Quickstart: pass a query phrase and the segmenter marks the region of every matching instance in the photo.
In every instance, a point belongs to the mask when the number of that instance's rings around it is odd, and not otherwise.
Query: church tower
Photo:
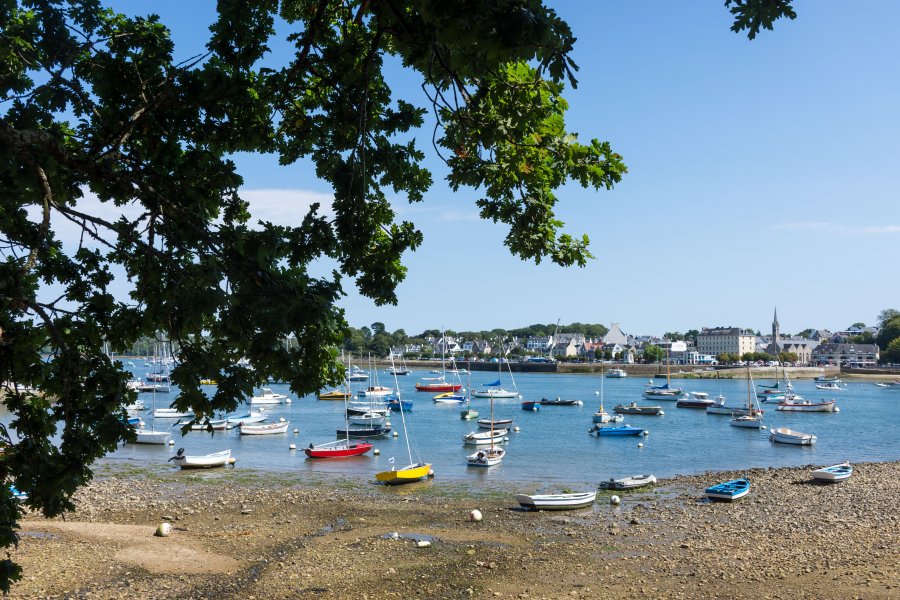
[[[772,326],[772,342],[776,350],[780,351],[780,326],[777,317],[777,306],[775,309],[773,321]]]

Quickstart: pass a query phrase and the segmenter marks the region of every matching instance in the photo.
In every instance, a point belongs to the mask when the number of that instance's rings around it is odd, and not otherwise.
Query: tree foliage
[[[595,189],[613,188],[627,170],[608,142],[593,139],[583,145],[565,126],[564,85],[575,85],[571,28],[539,0],[327,0],[220,0],[204,54],[178,62],[169,29],[155,16],[129,17],[103,8],[100,1],[24,0],[0,5],[0,296],[0,380],[35,386],[41,394],[27,394],[10,385],[3,397],[18,436],[0,430],[5,446],[0,475],[30,495],[29,505],[52,517],[72,508],[72,493],[91,478],[90,464],[132,434],[120,420],[129,401],[124,370],[103,352],[104,343],[119,352],[145,337],[163,339],[179,347],[179,361],[171,376],[180,391],[173,406],[194,411],[199,421],[234,407],[269,375],[288,382],[295,393],[305,394],[342,379],[337,349],[349,338],[355,347],[386,342],[384,330],[350,336],[338,301],[349,284],[379,304],[396,302],[396,286],[407,274],[400,257],[420,244],[423,237],[411,222],[398,220],[386,192],[422,202],[433,178],[421,164],[424,153],[412,135],[430,110],[438,122],[429,139],[449,167],[448,181],[453,190],[476,189],[481,216],[507,226],[506,246],[523,259],[581,266],[590,258],[587,237],[566,233],[555,213],[557,189],[570,181]],[[254,221],[240,191],[243,181],[229,157],[242,152],[271,153],[285,166],[306,159],[335,194],[330,207],[313,206],[301,222],[284,225]],[[421,79],[423,107],[394,94],[384,64],[392,56]],[[780,15],[765,2],[735,1],[731,11],[754,32]],[[6,486],[0,486],[0,545],[14,544],[17,509]],[[283,62],[272,52],[278,18],[294,53]],[[75,248],[64,247],[59,231],[64,223],[82,230]],[[333,260],[337,268],[328,276],[312,275],[307,266],[322,259]],[[0,565],[0,589],[7,590],[17,568],[9,561]],[[212,398],[201,393],[199,381],[211,377],[220,382]],[[129,298],[113,295],[113,279],[128,281]]]

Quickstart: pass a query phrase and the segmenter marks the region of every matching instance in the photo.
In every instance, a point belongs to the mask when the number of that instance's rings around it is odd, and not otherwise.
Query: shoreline
[[[77,495],[77,510],[63,521],[30,514],[23,519],[22,539],[12,558],[24,566],[24,579],[13,587],[11,597],[74,595],[175,598],[194,597],[438,598],[681,597],[888,597],[900,593],[900,572],[895,549],[900,537],[894,499],[900,491],[900,462],[856,464],[852,479],[837,485],[810,484],[809,467],[769,468],[681,475],[663,479],[653,488],[621,493],[622,505],[611,506],[608,492],[600,492],[593,508],[567,512],[525,512],[516,507],[512,491],[536,492],[518,484],[471,485],[437,480],[392,489],[337,476],[300,480],[288,473],[175,472],[104,464],[93,483]],[[733,504],[711,504],[699,501],[705,486],[746,474],[754,485],[750,496]],[[153,537],[152,532],[164,518],[175,527],[169,538]],[[481,523],[468,522],[468,512],[477,507],[485,516]],[[432,542],[422,548],[406,535]],[[400,540],[383,537],[397,531]]]

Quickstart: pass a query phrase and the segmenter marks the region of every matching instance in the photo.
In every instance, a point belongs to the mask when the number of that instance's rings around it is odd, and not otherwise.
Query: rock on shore
[[[558,598],[599,597],[736,598],[879,598],[900,597],[899,531],[897,509],[900,463],[858,464],[850,481],[836,485],[811,484],[808,468],[767,469],[676,477],[664,480],[653,489],[621,494],[622,504],[613,507],[602,492],[593,508],[561,513],[520,511],[507,488],[472,490],[438,480],[394,490],[341,479],[316,488],[288,476],[242,475],[239,482],[230,474],[110,473],[79,493],[77,511],[64,521],[25,516],[20,545],[12,557],[24,567],[24,579],[13,587],[12,597],[61,596],[183,598],[192,597],[299,598]],[[754,488],[749,496],[733,504],[710,504],[699,500],[706,486],[738,476],[748,476]],[[163,539],[152,534],[162,520],[172,523],[172,533]],[[484,516],[481,522],[471,521],[468,514],[476,506]]]

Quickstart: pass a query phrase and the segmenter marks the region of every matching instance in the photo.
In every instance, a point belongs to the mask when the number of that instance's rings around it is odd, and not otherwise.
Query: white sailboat
[[[738,427],[760,429],[764,427],[763,422],[763,414],[756,403],[752,374],[748,363],[747,370],[748,381],[747,388],[747,401],[745,414],[735,415],[730,421],[730,425]]]
[[[502,367],[506,356],[498,350],[498,379],[494,382],[484,384],[484,389],[474,391],[470,394],[474,397],[489,398],[516,398],[520,396],[512,374],[511,366],[507,363],[513,388],[513,390],[506,390],[501,387]],[[502,351],[502,342],[498,337],[498,348]]]
[[[611,415],[604,410],[604,377],[601,371],[601,388],[599,393],[600,397],[600,404],[599,409],[592,417],[592,422],[601,424],[605,423],[618,422],[624,421],[624,416],[617,414]]]
[[[152,393],[152,402],[151,425],[149,430],[142,427],[136,430],[136,436],[134,442],[138,444],[165,445],[167,444],[171,435],[169,431],[155,431],[156,405],[156,390],[154,389]],[[158,356],[158,348],[156,353]]]
[[[479,450],[472,454],[467,456],[467,466],[484,467],[494,466],[500,463],[506,454],[506,450],[494,444],[495,439],[494,432],[494,414],[493,412],[494,398],[490,397],[490,445],[489,449]]]

